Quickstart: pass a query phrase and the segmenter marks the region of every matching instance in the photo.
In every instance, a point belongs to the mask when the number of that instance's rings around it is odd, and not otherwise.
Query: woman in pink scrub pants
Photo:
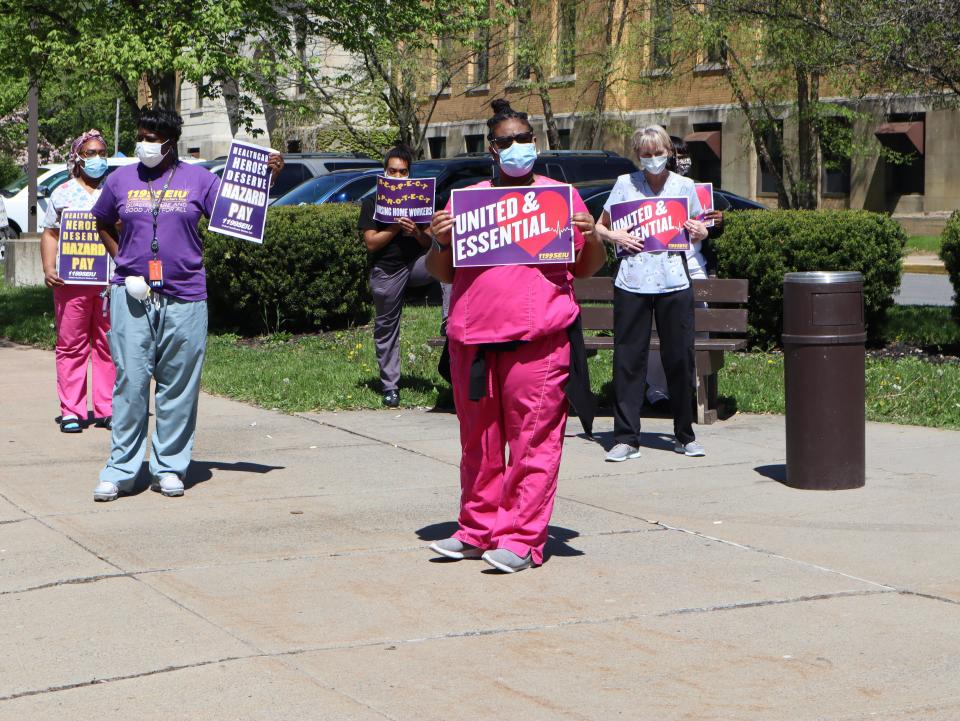
[[[87,372],[92,356],[92,403],[96,426],[110,429],[112,413],[112,394],[116,370],[111,357],[107,335],[110,325],[105,306],[103,286],[81,285],[66,285],[57,272],[57,247],[62,210],[89,210],[100,196],[102,182],[107,172],[107,149],[103,138],[98,130],[91,130],[78,137],[72,144],[68,162],[72,177],[53,191],[43,221],[41,241],[41,255],[46,285],[53,289],[56,327],[56,371],[61,414],[59,420],[61,431],[65,433],[81,433],[87,421]]]
[[[453,269],[451,249],[453,218],[448,209],[435,214],[430,228],[434,239],[426,260],[428,270],[441,282],[453,284],[447,331],[454,398],[459,421],[462,450],[459,530],[451,537],[430,545],[432,551],[451,559],[481,558],[498,570],[511,573],[541,564],[556,490],[568,405],[565,388],[571,372],[571,327],[579,328],[579,308],[573,292],[573,277],[591,277],[605,262],[605,249],[593,232],[593,221],[577,192],[573,189],[575,263],[568,265],[515,265]],[[536,139],[526,114],[514,111],[506,100],[493,101],[494,116],[488,121],[489,150],[498,167],[497,178],[471,187],[533,186],[552,185],[557,182],[532,173],[537,156]]]

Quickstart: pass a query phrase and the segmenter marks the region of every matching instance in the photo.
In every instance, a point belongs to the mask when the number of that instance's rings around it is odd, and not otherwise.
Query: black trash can
[[[836,490],[862,487],[865,482],[865,371],[864,346],[866,338],[863,307],[863,276],[858,272],[803,272],[785,274],[783,336],[786,415],[786,484],[792,487],[815,490]]]

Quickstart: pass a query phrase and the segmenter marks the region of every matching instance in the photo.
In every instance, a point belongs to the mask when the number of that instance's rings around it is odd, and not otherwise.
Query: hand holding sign
[[[618,246],[618,256],[628,255],[627,248],[632,252],[636,252],[625,236],[632,236],[641,240],[640,247],[644,252],[685,251],[689,249],[686,224],[688,220],[688,199],[684,197],[655,197],[613,203],[610,207],[611,231],[611,238]],[[694,232],[699,235],[702,229],[705,238],[706,232],[701,222],[695,220]],[[620,230],[624,234],[616,234]]]

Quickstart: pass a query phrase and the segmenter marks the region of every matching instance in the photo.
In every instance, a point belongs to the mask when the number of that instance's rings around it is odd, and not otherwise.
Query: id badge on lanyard
[[[148,262],[148,283],[153,290],[159,290],[163,288],[163,268],[162,261],[158,258],[159,244],[157,233],[158,220],[163,200],[175,173],[177,165],[174,165],[169,176],[158,197],[154,197],[152,185],[148,180],[148,187],[151,199],[151,211],[153,223],[153,235],[151,245],[151,250],[154,258]]]

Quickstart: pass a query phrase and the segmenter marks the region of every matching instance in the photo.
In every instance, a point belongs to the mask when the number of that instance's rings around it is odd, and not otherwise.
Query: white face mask
[[[653,175],[659,175],[665,168],[669,158],[668,156],[664,155],[663,156],[645,157],[641,157],[640,160],[643,169]]]
[[[141,163],[149,168],[153,168],[160,164],[166,154],[162,150],[163,143],[148,142],[142,141],[136,143],[136,147],[135,152]]]

